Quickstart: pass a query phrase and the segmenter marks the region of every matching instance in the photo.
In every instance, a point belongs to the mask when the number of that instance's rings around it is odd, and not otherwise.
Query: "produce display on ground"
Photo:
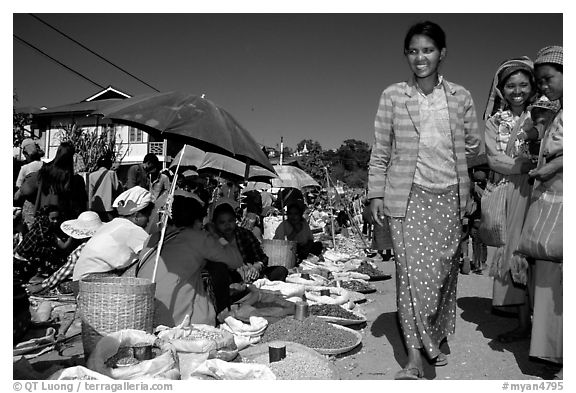
[[[356,336],[348,332],[338,328],[332,324],[325,322],[314,316],[309,316],[302,321],[296,320],[294,317],[290,316],[279,321],[269,325],[262,338],[263,343],[276,340],[283,340],[296,342],[311,348],[333,349],[335,350],[348,347],[354,345],[357,340]]]
[[[340,285],[340,287],[350,291],[358,292],[364,294],[372,293],[376,291],[375,287],[364,281],[359,280],[351,279],[352,280],[335,282],[331,283],[332,286]]]
[[[308,310],[311,315],[320,316],[328,316],[341,318],[346,319],[358,320],[362,320],[363,318],[356,314],[349,311],[338,305],[324,304],[318,304],[309,306]]]
[[[326,362],[319,361],[317,357],[313,357],[309,354],[303,352],[289,353],[286,358],[276,362],[269,363],[269,353],[263,353],[250,360],[243,360],[243,362],[250,363],[257,363],[267,365],[279,380],[306,380],[317,379],[324,380],[333,378],[333,372],[326,364]]]

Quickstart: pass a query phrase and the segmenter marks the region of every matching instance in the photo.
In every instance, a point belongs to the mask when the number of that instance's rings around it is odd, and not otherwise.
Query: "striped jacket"
[[[382,93],[375,121],[375,138],[371,153],[368,188],[368,198],[384,198],[384,214],[393,217],[405,217],[410,193],[416,168],[418,154],[420,118],[419,114],[418,93],[414,80],[392,84]],[[465,88],[444,79],[442,83],[446,94],[451,132],[458,177],[460,213],[462,217],[469,194],[469,181],[467,160],[476,156],[480,149],[480,138],[474,105],[471,95]]]

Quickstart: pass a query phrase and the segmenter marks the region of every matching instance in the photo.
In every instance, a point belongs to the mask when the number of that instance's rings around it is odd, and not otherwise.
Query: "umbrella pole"
[[[168,196],[165,203],[161,221],[162,228],[161,229],[161,233],[156,254],[154,268],[152,278],[152,283],[155,283],[156,276],[158,264],[165,236],[166,229],[167,225],[168,217],[171,212],[171,208],[175,189],[178,177],[178,173],[181,161],[185,151],[187,145],[184,145],[183,149],[176,168],[175,173]]]
[[[333,244],[333,246],[335,251],[336,251],[336,247],[335,236],[334,227],[333,206],[332,201],[329,195],[328,196],[330,207],[331,231]],[[327,187],[329,191],[330,185],[330,180],[327,167],[325,167],[326,176],[327,182]]]

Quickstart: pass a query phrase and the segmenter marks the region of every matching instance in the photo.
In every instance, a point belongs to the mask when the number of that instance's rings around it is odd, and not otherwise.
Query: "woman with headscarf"
[[[215,299],[211,299],[210,290],[203,284],[202,271],[208,264],[220,263],[230,269],[234,269],[243,265],[241,256],[236,248],[220,244],[217,238],[202,229],[202,223],[207,210],[196,196],[184,190],[176,190],[172,207],[172,216],[169,220],[156,274],[156,304],[155,325],[175,326],[181,323],[186,315],[190,315],[190,324],[206,324],[214,326],[216,322],[216,310]],[[140,260],[136,269],[136,276],[152,279],[160,233],[154,233],[140,254]]]
[[[394,251],[396,274],[398,316],[409,361],[393,378],[398,379],[419,379],[423,377],[423,364],[425,357],[436,366],[446,366],[448,359],[440,350],[441,343],[455,331],[456,309],[456,293],[459,264],[458,256],[462,234],[462,223],[470,190],[467,159],[477,156],[480,146],[475,109],[471,94],[463,87],[448,81],[439,74],[439,68],[446,56],[446,38],[441,26],[427,21],[413,25],[407,32],[404,42],[404,54],[412,74],[409,80],[391,85],[382,93],[375,121],[375,137],[370,160],[368,197],[371,201],[371,212],[376,223],[382,225],[384,219],[388,220]]]
[[[113,207],[117,210],[118,217],[102,225],[99,229],[88,241],[81,252],[73,271],[72,281],[77,281],[92,274],[116,271],[126,268],[136,259],[138,254],[143,247],[149,235],[144,229],[148,224],[150,215],[154,206],[150,192],[139,186],[135,186],[119,195],[113,203]]]
[[[560,108],[550,126],[546,130],[541,143],[539,161],[543,163],[529,172],[529,177],[536,179],[534,193],[547,193],[562,201],[563,189],[563,46],[549,46],[540,50],[535,61],[535,70],[538,86],[542,93],[551,101],[559,100]],[[540,260],[536,259],[534,270],[534,301],[530,351],[530,356],[561,364],[563,359],[563,262]],[[556,376],[557,380],[563,378],[562,369]]]
[[[495,249],[490,274],[494,277],[492,305],[496,307],[509,306],[517,306],[519,323],[518,327],[511,331],[498,335],[498,341],[509,342],[528,338],[530,334],[530,311],[526,285],[513,282],[511,271],[513,254],[518,245],[531,194],[528,172],[535,167],[528,144],[517,136],[522,126],[531,116],[527,109],[536,94],[536,87],[533,69],[533,63],[527,56],[505,61],[497,70],[492,85],[491,92],[484,116],[485,122],[485,141],[488,164],[491,170],[489,177],[493,184],[503,183],[506,190],[506,244]]]

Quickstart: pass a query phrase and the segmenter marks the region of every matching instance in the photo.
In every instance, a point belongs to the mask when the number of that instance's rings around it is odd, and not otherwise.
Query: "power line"
[[[113,63],[99,54],[95,52],[76,40],[68,35],[37,16],[33,14],[28,14],[39,21],[45,25],[49,27],[65,37],[83,48],[99,58],[104,61],[121,71],[142,83],[149,87],[157,92],[161,92],[159,90],[127,71],[121,67]]]
[[[60,65],[84,79],[99,87],[103,89],[105,89],[105,87],[94,81],[77,71],[68,66],[56,59],[44,52],[40,49],[28,42],[14,34],[13,33],[14,38],[15,38],[25,44],[39,52],[50,59],[54,61]]]

